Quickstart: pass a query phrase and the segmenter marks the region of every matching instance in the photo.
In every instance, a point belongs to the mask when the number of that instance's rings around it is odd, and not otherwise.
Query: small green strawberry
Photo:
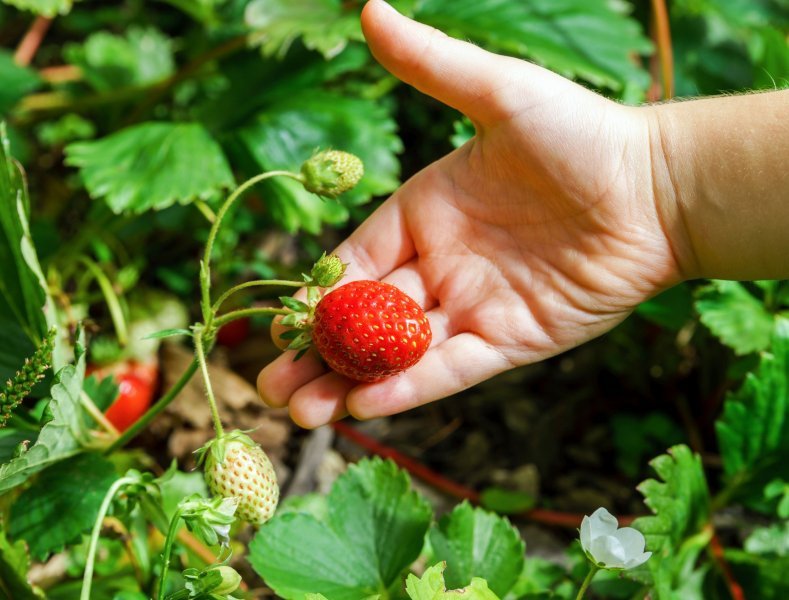
[[[362,161],[356,156],[347,152],[336,150],[327,150],[316,153],[302,164],[301,171],[302,183],[307,190],[319,195],[334,198],[356,186],[364,174],[364,167]]]
[[[243,432],[237,430],[210,441],[198,451],[198,463],[205,462],[204,471],[206,481],[210,490],[214,495],[226,498],[235,498],[239,501],[235,515],[255,525],[261,525],[273,517],[279,498],[279,488],[274,470],[270,460],[264,451]]]

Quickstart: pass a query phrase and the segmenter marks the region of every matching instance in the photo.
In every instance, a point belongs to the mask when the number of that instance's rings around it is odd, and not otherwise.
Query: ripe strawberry
[[[337,288],[322,298],[315,307],[312,325],[312,341],[319,353],[333,370],[355,380],[366,382],[375,382],[404,371],[416,363],[425,353],[432,339],[432,335],[428,320],[419,305],[399,289],[389,284],[376,281],[356,281]]]
[[[154,390],[150,383],[131,373],[126,373],[115,376],[118,384],[118,396],[105,412],[107,418],[120,432],[124,432],[140,418],[148,409],[151,405]]]
[[[214,495],[229,498],[238,498],[236,514],[252,524],[261,525],[273,517],[279,498],[279,488],[273,467],[266,453],[245,434],[236,430],[209,442],[197,451],[199,463],[205,461],[204,474],[209,488]]]

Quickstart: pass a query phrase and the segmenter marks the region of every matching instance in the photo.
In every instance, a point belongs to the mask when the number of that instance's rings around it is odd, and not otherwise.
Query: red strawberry
[[[333,370],[355,380],[366,382],[375,382],[404,371],[416,363],[425,353],[432,339],[429,323],[423,311],[416,302],[400,290],[392,285],[376,281],[356,281],[337,288],[322,298],[315,307],[312,328],[312,341],[319,353]]]

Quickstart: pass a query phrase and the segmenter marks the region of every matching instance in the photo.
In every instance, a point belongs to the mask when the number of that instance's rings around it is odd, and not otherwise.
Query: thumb
[[[462,112],[475,122],[488,124],[508,118],[524,104],[523,92],[537,90],[557,77],[546,70],[527,62],[490,53],[472,44],[449,37],[435,28],[414,21],[400,14],[384,0],[369,0],[362,13],[362,28],[373,55],[384,67],[401,80],[444,103]],[[528,86],[522,85],[524,79],[528,81]]]

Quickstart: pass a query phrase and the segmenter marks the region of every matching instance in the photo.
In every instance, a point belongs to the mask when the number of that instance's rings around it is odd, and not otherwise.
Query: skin
[[[345,280],[379,279],[400,287],[426,309],[433,333],[433,344],[420,362],[405,373],[375,384],[360,384],[325,370],[317,356],[309,354],[296,363],[287,352],[260,371],[258,387],[262,400],[271,407],[288,407],[295,423],[314,428],[350,414],[361,420],[397,413],[452,394],[506,370],[550,357],[605,333],[626,318],[639,303],[684,280],[697,277],[767,278],[789,277],[787,234],[789,175],[789,91],[639,108],[621,106],[531,63],[492,54],[399,15],[382,0],[370,0],[362,14],[363,32],[376,59],[396,77],[469,116],[477,133],[467,144],[425,168],[402,186],[335,251],[350,266]]]

